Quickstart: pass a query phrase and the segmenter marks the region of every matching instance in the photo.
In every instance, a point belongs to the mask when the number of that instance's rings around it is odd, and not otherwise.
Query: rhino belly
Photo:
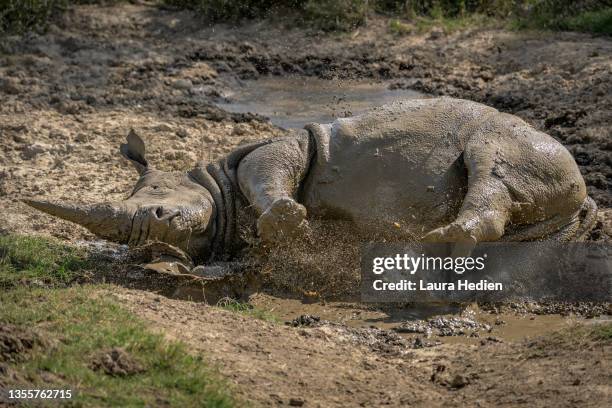
[[[374,143],[350,143],[330,149],[329,160],[323,164],[316,164],[306,182],[302,201],[312,216],[326,218],[339,218],[351,220],[360,227],[383,229],[401,229],[410,235],[416,236],[446,223],[455,218],[467,189],[467,174],[460,151],[449,151],[423,150],[415,151],[409,147],[411,143],[398,145],[397,140],[381,141]]]

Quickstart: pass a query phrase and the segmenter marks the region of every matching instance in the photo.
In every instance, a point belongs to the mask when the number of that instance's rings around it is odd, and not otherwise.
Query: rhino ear
[[[140,175],[144,174],[150,167],[145,157],[145,144],[141,137],[132,128],[127,136],[127,143],[120,146],[120,151],[123,156],[129,160],[130,160]]]

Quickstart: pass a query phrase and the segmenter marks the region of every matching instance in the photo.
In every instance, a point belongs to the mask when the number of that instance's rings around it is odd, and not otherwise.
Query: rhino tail
[[[574,235],[574,240],[581,241],[585,239],[587,234],[592,230],[595,225],[597,221],[597,212],[598,208],[595,202],[591,197],[587,195],[579,211],[580,224],[577,230]]]
[[[583,241],[588,233],[595,225],[597,218],[597,205],[591,197],[587,196],[578,210],[570,216],[565,216],[559,215],[547,220],[531,225],[526,226],[507,233],[502,237],[501,241],[539,241],[544,240],[565,242],[563,241]]]

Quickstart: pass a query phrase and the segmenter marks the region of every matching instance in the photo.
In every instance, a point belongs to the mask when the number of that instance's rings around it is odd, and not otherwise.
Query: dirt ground
[[[0,41],[0,207],[5,211],[0,222],[0,233],[43,234],[74,242],[94,239],[85,229],[35,211],[18,200],[35,196],[87,202],[125,198],[137,175],[117,151],[131,127],[147,139],[149,160],[160,169],[187,169],[198,159],[211,160],[223,155],[242,142],[278,135],[282,131],[257,115],[228,113],[214,106],[244,80],[270,76],[304,75],[333,80],[360,79],[391,81],[393,87],[473,99],[517,115],[563,142],[576,158],[592,195],[599,207],[599,222],[589,239],[608,242],[612,233],[612,40],[573,33],[532,33],[497,30],[469,30],[446,35],[438,31],[403,37],[389,35],[385,19],[372,19],[367,27],[348,34],[327,34],[283,27],[281,23],[256,22],[234,27],[219,25],[207,28],[188,12],[163,11],[145,4],[123,4],[109,7],[77,6],[52,23],[48,34],[5,38]],[[450,344],[420,349],[391,332],[328,324],[310,328],[295,328],[263,322],[191,302],[168,299],[143,291],[117,289],[116,296],[129,308],[171,337],[180,338],[215,361],[238,386],[239,394],[261,405],[349,406],[410,405],[425,406],[452,405],[603,406],[610,397],[610,349],[590,342],[547,342],[543,340],[504,342],[483,339],[483,344]]]
[[[239,396],[258,405],[267,406],[279,405],[325,407],[426,406],[535,406],[605,406],[611,401],[610,384],[610,345],[593,342],[585,338],[560,338],[555,341],[544,339],[507,343],[494,338],[484,339],[476,345],[445,344],[430,348],[415,348],[415,344],[389,331],[374,329],[358,329],[331,323],[318,324],[313,327],[292,327],[256,320],[202,304],[169,299],[145,292],[120,289],[110,294],[171,338],[185,341],[196,351],[204,353],[221,371],[236,384]]]

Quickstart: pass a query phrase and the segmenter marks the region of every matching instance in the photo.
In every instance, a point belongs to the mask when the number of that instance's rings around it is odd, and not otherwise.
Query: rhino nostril
[[[155,214],[158,219],[161,219],[163,215],[164,211],[163,212],[163,207],[159,206],[161,207],[157,207]]]

